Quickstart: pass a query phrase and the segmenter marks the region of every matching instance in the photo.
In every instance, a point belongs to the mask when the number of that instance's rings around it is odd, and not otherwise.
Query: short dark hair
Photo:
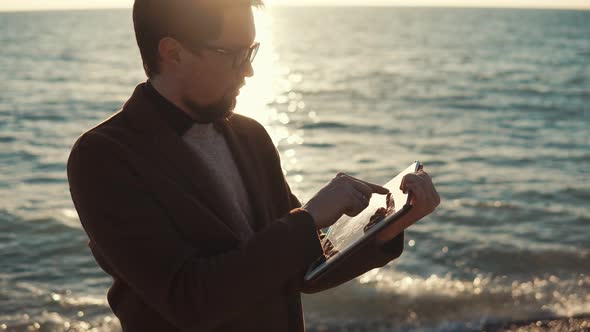
[[[133,8],[133,21],[136,38],[142,59],[145,72],[149,79],[159,72],[158,46],[161,39],[167,37],[172,37],[182,42],[197,43],[216,39],[220,35],[221,31],[224,10],[239,5],[245,5],[257,7],[264,7],[263,0],[135,0]]]

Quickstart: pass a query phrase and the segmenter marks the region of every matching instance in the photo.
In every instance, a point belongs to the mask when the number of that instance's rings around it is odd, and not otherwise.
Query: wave
[[[63,177],[32,177],[23,179],[22,183],[29,184],[63,184],[67,183],[67,180],[64,175]]]
[[[392,129],[386,128],[376,125],[367,125],[350,123],[346,123],[335,121],[323,121],[321,122],[311,122],[302,124],[299,128],[301,129],[314,130],[346,130],[346,132],[363,133],[369,133],[376,134],[380,133],[385,134],[393,134],[398,132],[398,129]]]
[[[374,100],[375,97],[362,91],[358,89],[350,88],[343,88],[332,87],[328,88],[304,89],[295,89],[290,92],[292,92],[303,95],[307,99],[319,98],[326,99],[334,98],[340,100],[344,98],[344,97],[351,100],[361,101],[365,101]]]
[[[479,266],[500,275],[533,275],[546,273],[548,269],[557,273],[563,273],[567,272],[569,274],[578,273],[582,274],[587,272],[587,263],[590,258],[590,248],[579,248],[574,251],[563,248],[530,250],[498,243],[497,245],[487,244],[479,246],[470,246],[469,248],[462,250],[462,254],[458,253],[454,256],[457,258],[470,261],[466,264]]]
[[[526,157],[511,157],[487,156],[483,156],[471,155],[473,156],[468,156],[457,159],[457,162],[462,163],[484,163],[488,165],[495,166],[521,166],[538,163],[538,160],[532,158]]]
[[[568,187],[559,191],[558,191],[557,195],[563,198],[564,194],[565,196],[573,199],[577,199],[581,201],[586,201],[590,200],[590,189],[588,188],[580,188]]]
[[[518,197],[530,201],[539,201],[548,202],[556,200],[565,201],[578,201],[582,202],[590,200],[590,189],[587,188],[567,186],[567,187],[559,189],[549,192],[545,192],[533,190],[515,191],[513,194],[514,197]]]
[[[17,137],[13,136],[0,136],[0,143],[13,143],[17,141]]]
[[[322,121],[324,122],[310,123],[302,124],[301,129],[346,129],[350,127],[351,125],[339,122],[332,122]]]
[[[304,142],[302,145],[302,146],[316,148],[331,148],[336,146],[335,144],[327,143],[316,143]]]
[[[479,331],[498,332],[515,331],[526,332],[573,331],[586,331],[590,325],[590,315],[577,315],[570,317],[542,317],[525,320],[496,322],[486,324],[479,329],[474,328],[480,324],[468,322],[445,322],[435,327],[420,327],[388,321],[369,321],[365,322],[345,321],[313,323],[307,324],[306,330],[310,332],[343,331],[371,332],[375,331],[392,332],[432,332],[436,331],[447,332],[475,332]]]
[[[473,225],[474,220],[484,219],[486,223],[511,225],[515,223],[508,223],[511,219],[504,219],[508,217],[515,218],[522,223],[529,222],[537,223],[542,219],[545,223],[560,220],[563,226],[565,221],[569,221],[577,219],[585,220],[590,219],[590,211],[582,204],[587,201],[587,190],[583,189],[568,188],[552,193],[545,193],[537,191],[531,191],[515,192],[510,199],[479,199],[467,198],[463,195],[457,195],[444,206],[451,211],[466,211],[479,214],[478,219],[469,214],[453,214],[449,216],[464,226]],[[563,232],[573,229],[563,227]],[[442,181],[438,184],[447,184]],[[574,226],[568,223],[568,227]],[[446,218],[445,214],[440,216]]]
[[[40,113],[32,113],[22,114],[17,117],[17,121],[41,121],[62,122],[66,122],[69,120],[67,116],[58,114],[45,114],[42,112],[38,112]]]
[[[387,267],[373,270],[354,281],[337,288],[316,295],[304,297],[304,307],[311,326],[316,326],[323,324],[359,326],[361,331],[368,331],[376,324],[390,331],[479,331],[487,327],[499,326],[512,322],[523,322],[562,316],[569,317],[590,313],[590,303],[586,300],[590,293],[590,276],[582,275],[565,280],[553,275],[548,275],[543,278],[535,278],[519,280],[500,277],[478,275],[471,279],[457,279],[450,275],[442,276],[433,275],[426,277],[404,274]]]
[[[88,332],[94,331],[107,332],[121,332],[120,323],[116,317],[107,313],[99,314],[94,314],[89,319],[86,312],[83,308],[73,306],[68,308],[67,313],[62,313],[46,311],[34,315],[28,314],[20,314],[9,316],[0,317],[1,324],[0,329],[4,328],[6,330],[14,332],[22,332],[35,330],[51,332],[73,331]],[[108,312],[105,307],[101,312]]]

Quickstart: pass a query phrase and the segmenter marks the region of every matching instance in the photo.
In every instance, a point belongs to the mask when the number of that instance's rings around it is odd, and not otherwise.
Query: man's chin
[[[231,102],[228,108],[228,111],[233,113],[234,110],[237,105],[237,97],[233,97],[232,99],[231,97]]]
[[[237,103],[236,98],[225,98],[215,103],[204,106],[199,105],[191,101],[185,101],[185,105],[187,105],[190,109],[192,114],[194,114],[197,122],[206,123],[211,123],[224,118],[230,118]]]

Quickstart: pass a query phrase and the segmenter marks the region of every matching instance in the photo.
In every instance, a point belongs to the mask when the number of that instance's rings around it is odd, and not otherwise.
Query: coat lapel
[[[143,131],[151,142],[150,146],[154,148],[157,155],[162,157],[170,167],[164,168],[175,170],[169,176],[178,180],[179,183],[187,183],[189,190],[223,222],[236,239],[238,238],[231,226],[231,217],[225,207],[225,198],[218,187],[214,185],[209,176],[207,168],[182,140],[158,115],[153,105],[144,94],[142,89],[144,85],[140,84],[122,110],[129,116],[133,126],[137,129]]]

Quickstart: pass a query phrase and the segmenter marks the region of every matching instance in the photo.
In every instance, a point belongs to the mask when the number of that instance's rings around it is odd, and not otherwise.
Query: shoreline
[[[306,329],[307,332],[331,332],[354,331],[361,332],[384,331],[399,331],[414,330],[471,332],[479,331],[492,332],[590,332],[590,314],[583,314],[570,317],[555,317],[540,319],[535,319],[518,321],[487,324],[481,328],[453,327],[448,325],[435,327],[409,326],[404,326],[391,322],[382,321],[378,322],[352,322],[307,324]]]
[[[558,317],[542,319],[538,320],[522,321],[507,323],[500,325],[496,325],[485,330],[491,332],[544,332],[553,331],[566,332],[583,331],[585,332],[590,331],[590,314],[582,314],[580,315],[575,315],[571,317]]]

